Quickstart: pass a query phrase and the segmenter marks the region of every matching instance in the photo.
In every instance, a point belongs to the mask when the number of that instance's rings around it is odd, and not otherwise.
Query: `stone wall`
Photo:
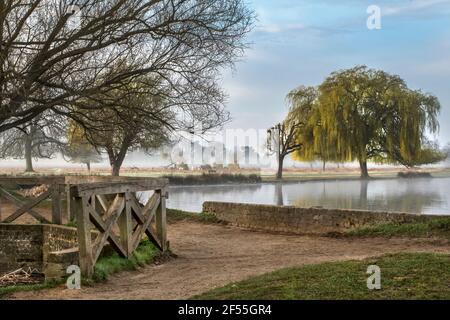
[[[43,270],[46,280],[54,280],[63,278],[69,265],[79,265],[78,248],[78,241],[77,230],[74,228],[65,227],[56,225],[44,225],[43,248]]]
[[[47,280],[52,279],[61,278],[65,273],[67,266],[78,263],[77,232],[75,228],[71,228],[54,225],[26,225],[0,224],[0,275],[17,269],[30,267],[38,270],[44,274]]]
[[[43,229],[41,225],[10,225],[0,224],[0,274],[16,270],[22,267],[30,267],[42,270],[43,257],[42,253],[43,237]]]
[[[304,208],[285,206],[276,206],[230,203],[209,202],[203,203],[203,212],[213,214],[219,219],[227,222],[233,225],[245,228],[275,232],[282,232],[298,234],[323,234],[349,231],[356,228],[371,226],[391,222],[404,223],[425,221],[439,217],[438,216],[385,212],[357,210],[346,210],[315,208]]]
[[[74,228],[67,227],[56,225],[43,225],[43,231],[44,253],[64,250],[79,246],[78,245],[78,241],[77,230]]]

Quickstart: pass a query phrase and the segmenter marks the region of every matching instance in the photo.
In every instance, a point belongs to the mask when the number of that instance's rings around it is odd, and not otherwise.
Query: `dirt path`
[[[9,298],[18,299],[183,299],[229,283],[285,267],[331,261],[354,259],[362,259],[372,256],[403,251],[410,252],[450,252],[450,245],[426,240],[394,239],[360,239],[356,240],[269,234],[216,225],[207,225],[190,222],[181,222],[169,227],[169,233],[172,249],[179,257],[158,266],[149,266],[138,271],[126,272],[111,276],[108,282],[85,288],[79,291],[68,290],[63,287],[37,292],[17,293]]]

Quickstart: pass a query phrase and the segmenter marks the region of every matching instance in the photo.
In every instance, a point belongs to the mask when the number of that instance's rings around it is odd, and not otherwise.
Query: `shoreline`
[[[450,172],[446,171],[432,172],[430,177],[425,177],[421,176],[415,177],[400,177],[396,174],[384,173],[372,175],[367,179],[361,179],[360,175],[353,174],[343,175],[315,176],[317,177],[306,176],[288,177],[278,180],[274,177],[261,175],[261,181],[257,182],[229,182],[231,183],[223,182],[216,183],[194,184],[171,184],[170,187],[184,187],[217,186],[249,185],[268,184],[275,184],[279,183],[284,184],[292,184],[313,182],[346,181],[368,181],[366,182],[384,180],[416,180],[435,179],[450,178]]]
[[[408,180],[450,178],[450,168],[439,168],[441,169],[417,170],[418,173],[427,174],[431,176],[414,176],[400,177],[398,173],[409,171],[395,170],[377,170],[369,171],[370,177],[367,179],[361,179],[359,171],[331,171],[327,172],[307,171],[286,171],[282,180],[277,180],[274,173],[265,171],[259,172],[243,170],[227,173],[207,173],[197,171],[175,172],[143,170],[139,172],[131,172],[123,171],[122,177],[131,177],[166,178],[171,179],[170,187],[205,186],[219,186],[273,184],[281,183],[288,184],[314,182],[343,181],[362,181],[395,180],[399,179]],[[27,177],[39,176],[86,175],[84,172],[75,172],[69,171],[56,174],[44,170],[31,174],[26,174],[14,171],[6,172],[0,169],[0,177]],[[109,174],[98,171],[91,174],[93,176],[105,176]]]

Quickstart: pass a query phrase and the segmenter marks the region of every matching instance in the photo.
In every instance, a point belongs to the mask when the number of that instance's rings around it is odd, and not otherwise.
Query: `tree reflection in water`
[[[294,183],[268,183],[249,185],[234,185],[178,187],[171,187],[168,207],[183,210],[197,212],[201,212],[203,202],[208,201],[234,202],[279,205],[289,205],[305,207],[316,207],[371,210],[380,211],[395,211],[417,213],[450,214],[450,195],[447,191],[450,185],[450,178],[437,178],[433,179],[383,179],[344,181],[330,181]]]

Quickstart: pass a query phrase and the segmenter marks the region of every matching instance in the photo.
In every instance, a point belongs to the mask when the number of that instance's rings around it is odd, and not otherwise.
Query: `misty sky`
[[[258,16],[257,26],[248,39],[252,44],[243,61],[237,64],[234,72],[228,72],[223,75],[223,84],[229,95],[228,110],[232,113],[233,121],[226,127],[231,128],[267,128],[283,118],[287,112],[285,97],[290,90],[300,85],[316,85],[321,83],[327,75],[333,71],[361,64],[374,68],[379,68],[398,75],[407,81],[410,88],[419,89],[436,95],[442,104],[440,141],[441,145],[450,142],[450,0],[276,0],[249,0],[249,5],[254,8]],[[369,30],[366,23],[369,16],[367,9],[369,5],[379,5],[382,10],[382,30]]]

